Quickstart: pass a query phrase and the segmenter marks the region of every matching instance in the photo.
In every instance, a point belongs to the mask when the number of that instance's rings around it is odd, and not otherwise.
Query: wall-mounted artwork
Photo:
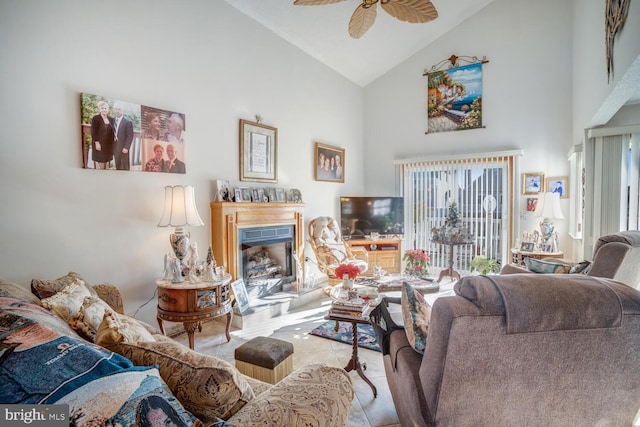
[[[345,149],[315,142],[315,181],[324,181],[345,183],[344,182]]]
[[[522,181],[523,182],[523,186],[522,195],[538,195],[538,193],[545,191],[545,182],[543,173],[524,173]]]
[[[446,132],[479,128],[483,128],[482,115],[482,65],[488,62],[486,59],[480,60],[476,57],[460,57],[453,55],[451,57],[437,64],[425,73],[428,82],[427,95],[427,133]],[[460,67],[457,60],[472,61],[478,61]],[[444,70],[440,69],[447,62],[451,62],[450,68]]]
[[[185,151],[186,122],[184,114],[128,102],[95,94],[81,93],[82,156],[84,168],[108,170],[127,170],[186,174]]]
[[[561,199],[569,198],[569,180],[568,176],[563,176],[559,177],[546,177],[546,187],[548,192],[558,193]]]

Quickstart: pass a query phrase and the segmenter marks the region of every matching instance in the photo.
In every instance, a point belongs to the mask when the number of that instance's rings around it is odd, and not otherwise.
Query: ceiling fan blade
[[[366,8],[361,5],[356,8],[350,20],[348,30],[351,37],[357,39],[363,36],[373,24],[377,16],[376,3]]]
[[[402,21],[413,23],[424,23],[435,19],[438,17],[438,13],[431,1],[427,0],[387,0],[386,2],[383,0],[381,3],[384,10],[392,16]]]
[[[293,4],[296,5],[323,5],[336,3],[341,2],[346,0],[295,0]]]

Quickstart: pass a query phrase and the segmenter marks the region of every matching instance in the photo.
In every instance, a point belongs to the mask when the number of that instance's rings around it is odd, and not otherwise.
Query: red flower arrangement
[[[335,275],[339,278],[343,278],[345,274],[349,276],[347,277],[352,280],[356,278],[361,272],[360,268],[354,264],[340,264],[335,270]]]

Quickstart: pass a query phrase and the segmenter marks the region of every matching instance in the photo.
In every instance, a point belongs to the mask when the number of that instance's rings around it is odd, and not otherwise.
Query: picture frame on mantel
[[[345,159],[345,149],[316,142],[315,145],[315,164],[314,168],[315,172],[314,176],[316,181],[324,181],[340,183],[344,183],[345,169],[344,171]]]
[[[277,183],[277,128],[258,123],[240,119],[239,125],[240,179],[242,181],[269,182]]]

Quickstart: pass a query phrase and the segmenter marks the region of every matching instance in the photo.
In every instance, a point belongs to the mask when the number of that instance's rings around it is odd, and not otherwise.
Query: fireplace
[[[229,202],[211,202],[211,241],[216,263],[225,267],[234,280],[243,278],[249,292],[252,283],[255,283],[254,277],[247,277],[246,266],[253,265],[264,259],[266,251],[271,262],[268,266],[278,270],[281,276],[270,279],[285,284],[302,278],[296,278],[297,271],[294,253],[304,269],[304,239],[303,218],[304,204],[296,203],[261,203]]]
[[[277,287],[290,283],[296,279],[296,274],[293,253],[293,243],[294,229],[293,225],[282,225],[280,226],[265,226],[241,229],[239,233],[239,249],[240,253],[238,258],[240,262],[239,268],[250,295],[252,286]]]

